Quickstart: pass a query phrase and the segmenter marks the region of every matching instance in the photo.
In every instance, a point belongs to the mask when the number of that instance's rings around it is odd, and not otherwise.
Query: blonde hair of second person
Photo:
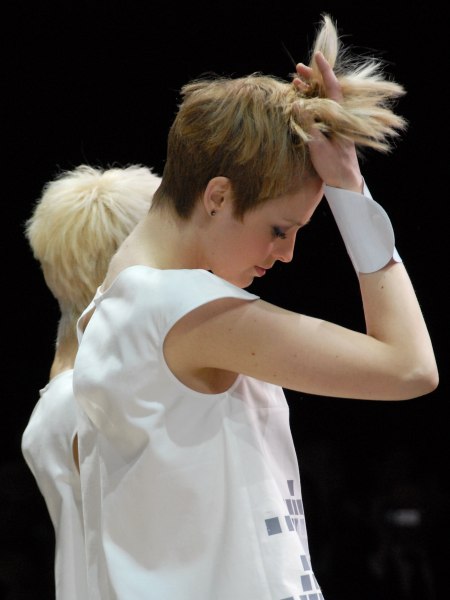
[[[160,178],[150,168],[139,165],[106,169],[80,164],[76,169],[61,172],[56,178],[45,185],[40,199],[36,202],[31,217],[26,221],[25,234],[35,258],[39,261],[47,286],[58,302],[60,311],[54,355],[49,376],[50,380],[65,371],[73,368],[78,345],[76,334],[76,323],[79,316],[91,299],[104,278],[111,258],[122,242],[140,220],[148,213],[153,195],[160,183]],[[72,442],[74,459],[78,468],[78,452],[76,436]]]

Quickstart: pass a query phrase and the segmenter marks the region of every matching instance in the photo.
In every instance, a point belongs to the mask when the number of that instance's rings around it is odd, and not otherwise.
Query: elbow
[[[436,390],[439,384],[439,378],[437,370],[426,375],[422,376],[416,385],[416,393],[414,397],[418,397],[426,395],[431,393]]]
[[[432,362],[428,365],[421,364],[415,369],[403,375],[401,386],[403,390],[402,396],[399,400],[405,400],[417,398],[431,393],[436,390],[439,384],[439,373],[435,362]]]
[[[426,388],[425,394],[431,393],[436,390],[439,384],[439,374],[438,369],[435,364],[434,367],[429,370],[425,377],[423,377],[423,381]]]

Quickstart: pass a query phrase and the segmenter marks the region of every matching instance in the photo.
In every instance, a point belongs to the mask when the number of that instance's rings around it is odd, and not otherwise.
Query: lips
[[[261,277],[265,275],[266,271],[267,270],[263,268],[258,266],[255,266],[255,270],[258,277]]]

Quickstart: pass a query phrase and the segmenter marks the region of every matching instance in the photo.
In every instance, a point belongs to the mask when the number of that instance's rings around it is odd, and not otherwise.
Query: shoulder
[[[109,297],[120,297],[136,302],[140,297],[147,306],[161,304],[166,307],[171,304],[190,310],[198,305],[222,298],[236,298],[244,300],[253,300],[259,298],[254,294],[250,293],[216,276],[208,271],[200,269],[172,269],[162,270],[143,265],[135,265],[126,268],[120,272],[106,289],[97,298],[101,301]]]
[[[168,331],[180,320],[187,315],[195,313],[195,320],[207,320],[211,314],[209,305],[218,303],[221,305],[213,307],[215,311],[226,310],[225,305],[219,303],[227,301],[237,303],[251,303],[259,297],[239,288],[205,270],[162,270],[143,265],[134,265],[126,268],[119,272],[106,289],[98,293],[94,299],[97,327],[103,323],[109,328],[113,322],[116,330],[127,331],[136,330],[140,335],[145,331],[150,334],[164,339]],[[203,314],[202,307],[208,307]]]

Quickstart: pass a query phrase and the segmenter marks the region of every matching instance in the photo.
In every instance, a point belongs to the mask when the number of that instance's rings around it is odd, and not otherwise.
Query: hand
[[[363,180],[360,170],[354,142],[340,138],[331,134],[327,136],[315,127],[309,132],[313,139],[309,143],[310,154],[313,165],[321,179],[328,185],[358,192],[362,192],[363,186]],[[321,52],[315,52],[314,59],[322,77],[325,97],[338,103],[343,99],[341,88],[338,80],[333,70]],[[299,78],[295,77],[293,82],[300,91],[307,93],[310,87],[308,82],[313,76],[313,68],[300,63],[295,67]]]

